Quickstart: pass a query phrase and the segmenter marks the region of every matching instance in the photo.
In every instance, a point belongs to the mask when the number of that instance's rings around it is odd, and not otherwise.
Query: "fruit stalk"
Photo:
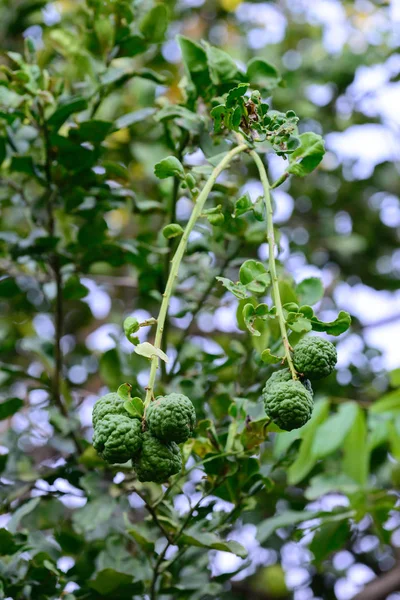
[[[196,222],[203,210],[205,203],[212,188],[221,172],[228,166],[233,157],[248,149],[248,145],[243,143],[230,150],[215,168],[203,188],[197,199],[191,215],[185,229],[171,263],[171,267],[157,320],[157,326],[154,345],[157,349],[161,348],[164,326],[168,310],[170,299],[174,289],[175,281],[178,275],[179,267],[185,252],[189,236]],[[151,402],[154,391],[154,387],[159,360],[158,356],[153,355],[151,359],[151,365],[148,385],[146,387],[145,410]]]
[[[293,364],[286,326],[286,321],[284,315],[280,294],[274,254],[276,245],[275,240],[273,224],[273,215],[270,191],[270,186],[264,164],[256,151],[252,150],[250,154],[255,162],[259,172],[261,182],[263,186],[265,204],[267,216],[267,232],[269,252],[269,267],[272,283],[273,294],[277,313],[286,360],[293,379],[297,381],[297,374]]]

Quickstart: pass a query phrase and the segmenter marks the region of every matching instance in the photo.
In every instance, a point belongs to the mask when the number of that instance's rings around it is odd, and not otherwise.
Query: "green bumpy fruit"
[[[138,454],[141,448],[143,439],[141,424],[140,420],[117,414],[108,414],[100,420],[96,422],[93,438],[93,445],[101,457],[109,463],[125,463],[131,458]]]
[[[196,422],[196,415],[194,407],[189,398],[182,394],[172,393],[166,396],[161,396],[151,402],[147,410],[146,417],[147,426],[152,435],[165,442],[172,442],[181,443],[186,441],[193,433]]]
[[[179,446],[174,442],[164,443],[154,436],[147,430],[143,435],[143,442],[140,454],[132,460],[133,466],[137,474],[139,481],[143,482],[150,481],[158,483],[163,483],[171,476],[179,472],[182,467],[182,460]]]
[[[276,371],[272,374],[267,381],[263,390],[263,393],[267,393],[271,387],[277,383],[288,382],[292,380],[292,376],[290,370],[287,368]],[[305,389],[313,396],[313,392],[312,387],[310,381],[307,379],[303,379],[299,382],[301,382]]]
[[[308,378],[317,380],[327,377],[333,371],[337,361],[337,353],[336,349],[332,343],[319,337],[314,336],[305,338],[301,340],[294,350],[293,359],[294,365],[297,371]]]
[[[291,380],[287,382],[276,383],[263,393],[263,398],[266,414],[282,429],[288,431],[302,427],[311,417],[313,406],[313,397],[304,387],[300,382]]]
[[[124,400],[119,397],[117,393],[108,393],[97,400],[94,406],[92,416],[93,426],[96,427],[97,425],[105,416],[113,414],[114,415],[123,415],[129,418],[134,418],[124,409]]]

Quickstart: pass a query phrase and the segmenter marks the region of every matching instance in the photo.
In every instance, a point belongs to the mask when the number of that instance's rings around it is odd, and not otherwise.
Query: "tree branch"
[[[353,600],[384,600],[392,593],[400,591],[400,566],[398,563],[396,567],[378,577],[365,586],[365,588],[355,596]]]

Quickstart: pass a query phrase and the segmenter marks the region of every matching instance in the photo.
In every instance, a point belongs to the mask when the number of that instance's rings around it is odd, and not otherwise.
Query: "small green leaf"
[[[216,534],[209,532],[202,532],[197,529],[191,528],[185,530],[183,534],[179,538],[178,543],[198,547],[203,547],[228,552],[235,554],[244,559],[247,555],[247,551],[242,545],[235,541],[230,540],[230,541],[221,540]]]
[[[159,179],[163,179],[171,177],[176,176],[182,179],[186,178],[185,177],[185,172],[182,164],[175,156],[169,156],[164,159],[155,165],[154,172]]]
[[[312,326],[312,330],[320,332],[325,332],[333,336],[337,336],[347,331],[351,324],[351,319],[350,314],[344,311],[340,311],[337,318],[331,322],[323,322],[318,319],[314,316],[310,319]]]
[[[300,317],[299,317],[287,324],[289,325],[289,326],[294,332],[299,333],[311,331],[312,327],[311,322],[307,319]]]
[[[168,29],[169,14],[167,6],[163,3],[159,3],[154,6],[143,18],[139,24],[139,28],[143,36],[151,42],[156,43],[163,41],[167,27]]]
[[[117,394],[121,399],[126,401],[131,399],[131,395],[132,385],[128,383],[125,383],[120,385],[117,391]]]
[[[308,305],[313,305],[317,303],[323,297],[324,291],[322,282],[319,278],[311,277],[300,282],[296,287],[296,293],[298,297],[300,303]]]
[[[269,364],[275,364],[281,362],[285,358],[282,356],[277,356],[273,354],[272,354],[270,349],[265,349],[261,354],[261,359],[264,363]]]
[[[261,89],[271,90],[277,87],[281,79],[278,71],[275,66],[261,59],[254,58],[248,62],[246,76],[247,80],[251,82],[252,86]]]
[[[237,100],[243,96],[246,92],[250,84],[246,83],[241,83],[236,87],[230,90],[227,97],[226,104],[225,103],[226,108],[230,108],[234,107],[237,103]]]
[[[60,127],[72,114],[80,112],[87,108],[87,102],[85,98],[80,97],[76,97],[68,100],[68,101],[58,107],[55,111],[49,118],[47,122],[47,125],[57,131]]]
[[[175,223],[171,223],[163,228],[162,232],[163,236],[167,239],[178,237],[182,235],[184,231],[180,224]]]
[[[23,400],[19,398],[14,397],[3,401],[0,404],[0,420],[6,419],[10,417],[20,410],[24,405]]]
[[[140,326],[138,320],[134,317],[128,317],[124,320],[123,327],[125,335],[129,342],[135,345],[139,343],[139,337],[132,335],[139,330]]]
[[[312,172],[320,163],[325,153],[325,149],[324,142],[321,136],[312,132],[308,132],[300,135],[299,137],[301,144],[289,157],[289,161],[290,165],[288,169],[288,173],[303,177]]]
[[[236,201],[233,216],[236,218],[252,210],[253,210],[253,205],[250,198],[248,194],[246,192],[246,194],[242,196]]]
[[[235,283],[227,278],[223,277],[216,277],[217,281],[221,282],[223,286],[227,289],[239,299],[244,299],[248,297],[247,291],[245,286],[239,282]]]
[[[137,354],[150,359],[154,356],[156,356],[167,363],[169,360],[167,356],[161,349],[157,348],[148,342],[143,342],[134,347]]]
[[[141,398],[137,397],[133,397],[125,401],[124,406],[125,410],[134,417],[141,418],[143,417],[144,413],[144,404]]]
[[[132,35],[122,40],[119,44],[118,57],[133,57],[146,51],[148,44],[146,40],[142,36],[138,35]]]
[[[206,52],[202,46],[186,37],[179,35],[177,37],[182,53],[182,58],[187,76],[194,84],[200,93],[203,94],[205,90],[211,83]]]
[[[242,265],[239,272],[239,277],[240,281],[250,292],[258,294],[263,294],[270,283],[270,278],[266,268],[261,262],[254,260],[247,260]]]

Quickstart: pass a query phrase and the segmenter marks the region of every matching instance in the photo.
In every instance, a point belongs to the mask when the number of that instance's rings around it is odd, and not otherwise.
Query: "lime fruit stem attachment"
[[[197,220],[201,214],[209,194],[219,175],[228,166],[230,162],[235,156],[248,149],[248,145],[243,143],[231,149],[214,169],[211,174],[198,197],[177,249],[171,262],[171,267],[157,320],[157,326],[154,344],[155,348],[160,349],[166,317],[171,296],[173,292],[180,265],[186,249],[189,236]],[[159,359],[157,355],[151,356],[151,365],[148,385],[146,386],[145,411],[154,396],[154,388]]]
[[[270,186],[265,167],[260,157],[253,149],[250,154],[255,162],[259,172],[261,182],[263,186],[264,196],[267,218],[267,233],[269,252],[269,267],[272,283],[273,294],[276,308],[276,313],[278,318],[285,355],[290,371],[294,380],[298,378],[293,364],[286,326],[286,321],[284,316],[279,287],[275,261],[275,249],[276,245],[273,224],[273,215],[270,191]]]

